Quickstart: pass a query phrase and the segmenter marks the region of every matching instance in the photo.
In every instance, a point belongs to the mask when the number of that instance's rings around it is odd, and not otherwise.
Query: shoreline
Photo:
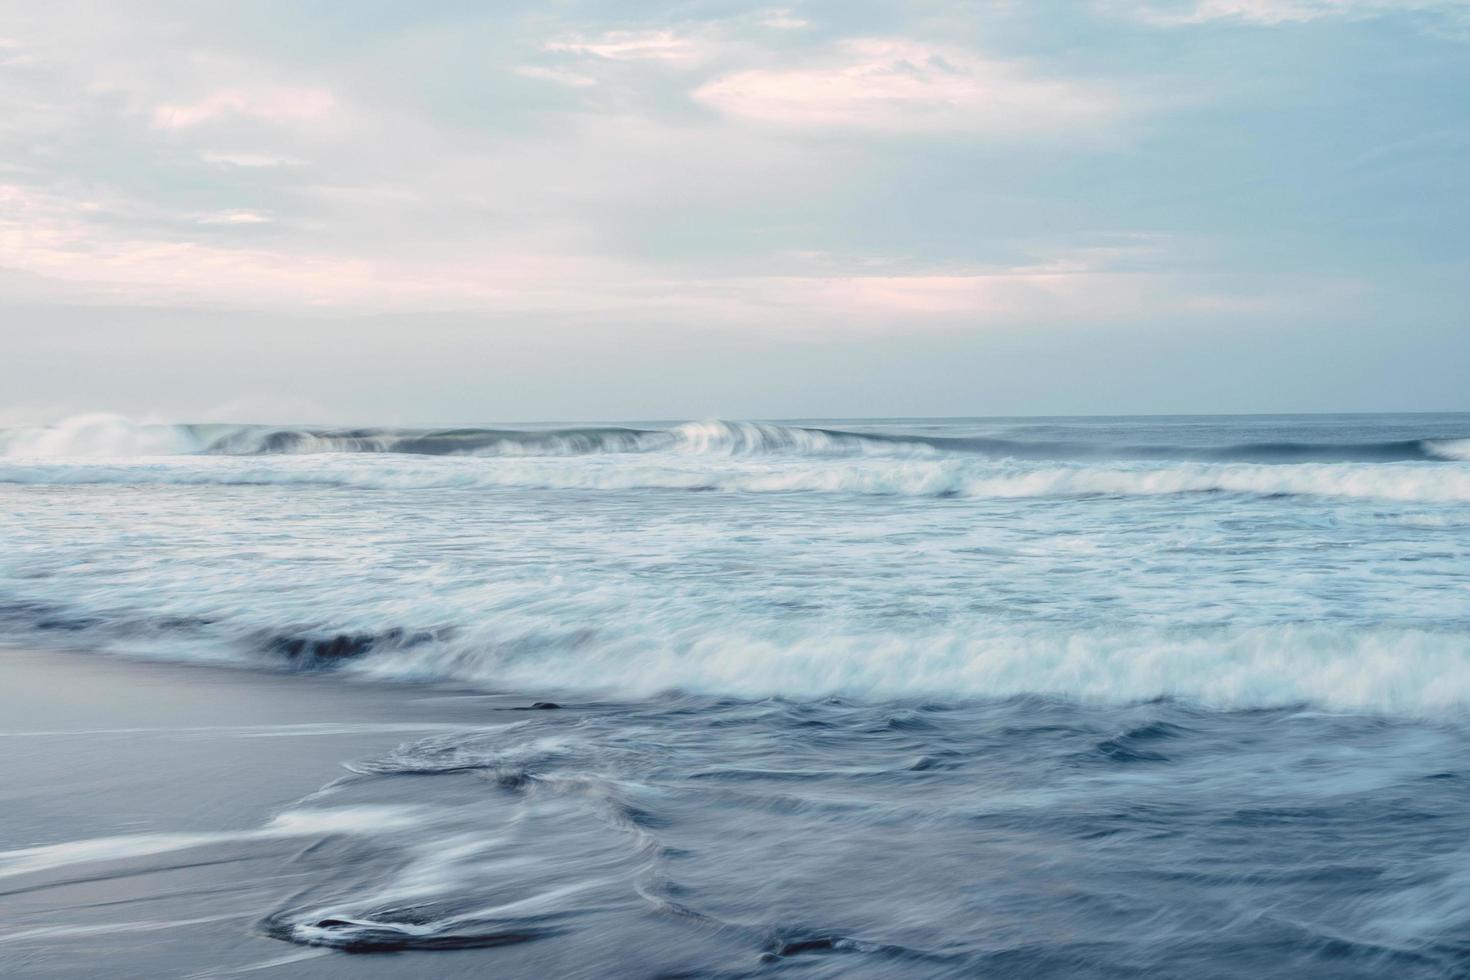
[[[69,651],[0,648],[0,814],[0,973],[7,976],[220,977],[267,967],[273,976],[303,975],[402,976],[407,965],[401,957],[365,957],[294,945],[265,936],[256,925],[310,875],[290,863],[294,854],[334,835],[334,827],[280,827],[272,820],[346,774],[342,763],[390,751],[403,742],[442,731],[468,731],[524,718],[525,698],[390,685],[307,674],[282,674],[223,666],[150,662]],[[459,955],[434,953],[422,969],[437,976],[473,966]]]

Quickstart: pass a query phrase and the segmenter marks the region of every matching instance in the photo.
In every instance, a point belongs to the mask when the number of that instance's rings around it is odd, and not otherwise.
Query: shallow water
[[[714,974],[1120,976],[1458,976],[1470,971],[1470,771],[1470,415],[682,424],[425,431],[140,425],[106,417],[1,434],[0,628],[6,638],[121,653],[517,691],[568,705],[490,727],[455,729],[350,761],[348,774],[300,808],[393,816],[376,832],[334,831],[306,855],[316,884],[261,910],[260,931],[287,942],[352,950],[477,947],[510,976],[553,963],[590,975]]]
[[[542,941],[572,945],[609,971],[747,975],[787,961],[832,976],[1062,976],[1459,975],[1467,967],[1466,734],[1462,727],[1349,719],[1297,710],[1217,714],[1170,704],[1094,709],[1024,698],[980,705],[684,700],[594,710],[570,723],[546,711],[507,731],[425,738],[383,758],[361,761],[320,803],[433,799],[411,834],[380,839],[353,851],[354,879],[334,875],[269,916],[266,928],[282,938],[355,950]],[[383,872],[366,893],[359,886],[365,866]]]

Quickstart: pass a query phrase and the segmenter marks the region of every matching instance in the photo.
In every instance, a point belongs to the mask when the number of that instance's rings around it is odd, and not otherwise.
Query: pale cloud
[[[695,99],[726,114],[749,121],[784,127],[827,127],[900,132],[931,131],[965,131],[1018,136],[1103,124],[1122,112],[1123,102],[1104,85],[1041,76],[1020,64],[905,39],[864,39],[844,42],[831,57],[806,66],[761,68],[732,72],[708,82],[694,92]]]
[[[739,289],[745,303],[767,308],[762,321],[795,324],[807,329],[857,330],[876,335],[915,327],[960,330],[1042,325],[1134,322],[1142,318],[1299,315],[1331,308],[1347,311],[1362,295],[1347,282],[1312,282],[1313,300],[1304,301],[1301,282],[1248,277],[1227,282],[1210,275],[1111,270],[1056,272],[1042,266],[974,271],[822,277],[778,277],[742,280],[726,285]]]
[[[1146,235],[1128,235],[1118,244],[1067,249],[1017,264],[925,269],[895,258],[875,256],[833,256],[823,252],[794,254],[797,266],[834,266],[828,274],[795,274],[742,281],[742,287],[762,295],[767,302],[797,310],[814,311],[841,322],[943,322],[964,325],[1086,319],[1093,321],[1209,308],[1218,298],[1199,277],[1171,268],[1174,258],[1167,243]]]
[[[408,255],[298,244],[275,248],[141,233],[114,222],[97,222],[72,200],[17,185],[0,185],[0,269],[10,273],[9,295],[36,299],[174,306],[204,306],[263,311],[306,310],[353,313],[399,312],[576,313],[634,309],[686,314],[692,309],[686,296],[668,292],[667,283],[616,259],[539,251],[521,242],[483,243],[448,257],[440,254]],[[228,224],[255,224],[265,216],[237,211],[195,220],[219,219]]]
[[[451,256],[387,254],[346,247],[263,246],[130,233],[113,223],[95,223],[76,203],[16,186],[0,186],[0,267],[29,277],[29,294],[110,303],[218,306],[233,309],[344,312],[472,312],[502,314],[583,315],[706,325],[760,332],[859,329],[881,332],[923,324],[977,327],[1044,321],[1114,319],[1133,316],[1243,309],[1262,298],[1213,292],[1188,275],[1167,270],[1161,245],[1146,239],[1113,247],[1074,249],[1011,266],[932,269],[878,256],[834,257],[815,251],[774,258],[792,268],[789,274],[674,275],[657,266],[604,256],[548,252],[514,240],[482,244]],[[253,211],[227,211],[198,218],[199,222],[247,225],[271,220]]]
[[[271,87],[258,89],[232,88],[217,89],[195,102],[159,104],[154,108],[152,119],[155,127],[166,129],[184,129],[230,117],[245,117],[273,123],[299,123],[320,120],[333,112],[337,103],[331,92],[317,88]]]
[[[530,65],[523,65],[513,68],[514,73],[524,77],[547,81],[575,88],[591,87],[597,85],[597,80],[585,74],[544,66]]]
[[[1006,271],[959,274],[774,279],[764,282],[768,295],[793,308],[852,318],[886,321],[936,318],[971,325],[988,322],[1048,319],[1085,314],[1092,321],[1158,309],[1153,297],[1167,281],[1163,277],[1122,274],[1054,273],[1025,268]]]
[[[38,63],[39,59],[35,55],[24,50],[25,46],[18,39],[7,37],[0,37],[0,67],[14,68],[30,66]]]
[[[1144,21],[1161,25],[1199,24],[1214,21],[1234,21],[1266,25],[1301,23],[1326,19],[1365,19],[1399,13],[1428,13],[1470,17],[1470,5],[1463,0],[1183,0],[1147,0],[1124,8]]]
[[[486,360],[527,345],[618,354],[648,343],[661,376],[685,378],[696,397],[709,385],[759,392],[719,352],[737,349],[810,359],[791,391],[832,375],[825,344],[772,344],[771,337],[863,338],[868,375],[897,392],[925,373],[993,359],[989,341],[965,337],[994,328],[1034,340],[1037,360],[995,368],[1041,392],[1085,387],[1097,366],[1082,355],[1059,367],[1048,326],[1100,324],[1099,337],[1217,360],[1219,347],[1279,335],[1278,366],[1308,349],[1303,331],[1344,330],[1338,375],[1365,377],[1392,351],[1411,350],[1442,378],[1425,404],[1458,405],[1465,337],[1464,92],[1470,67],[1429,33],[1454,26],[1452,0],[1083,0],[1082,5],[995,2],[807,6],[779,0],[730,5],[448,5],[343,19],[312,6],[173,4],[154,17],[124,4],[71,7],[67,0],[6,10],[0,59],[39,56],[39,68],[0,68],[0,189],[0,290],[14,382],[51,386],[83,408],[99,394],[85,376],[31,368],[21,341],[88,352],[169,319],[183,325],[167,355],[98,366],[98,380],[166,366],[180,380],[205,372],[256,326],[360,333],[363,370],[398,371],[400,363],[373,348],[453,329],[461,391],[482,391],[471,333],[502,329]],[[529,390],[567,382],[556,356],[517,364]],[[545,411],[572,411],[638,386],[620,378]],[[274,392],[282,357],[231,384]],[[93,327],[76,343],[56,339],[57,323],[100,324],[117,314],[116,332]],[[820,395],[793,395],[781,404],[833,411]],[[1328,288],[1330,277],[1365,283],[1366,293]]]
[[[260,213],[246,210],[228,210],[200,216],[197,221],[201,224],[247,225],[270,223],[273,219]]]
[[[412,205],[423,202],[423,197],[417,189],[404,186],[378,183],[374,184],[328,184],[312,185],[302,188],[302,194],[333,204],[342,205],[352,209]]]
[[[794,14],[788,9],[781,8],[764,12],[758,22],[763,26],[780,30],[796,30],[809,26],[809,21]]]
[[[590,37],[562,37],[544,44],[544,51],[588,55],[615,61],[645,61],[690,62],[698,60],[704,55],[704,47],[694,39],[666,30],[654,31],[613,31]]]
[[[209,163],[227,166],[253,169],[260,168],[293,167],[304,165],[305,161],[293,157],[269,153],[247,152],[203,151],[200,155],[201,159]]]

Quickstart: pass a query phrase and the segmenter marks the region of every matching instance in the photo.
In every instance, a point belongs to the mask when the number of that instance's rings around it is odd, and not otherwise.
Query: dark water
[[[518,944],[546,944],[574,948],[604,975],[758,976],[784,970],[819,976],[1458,976],[1470,969],[1470,877],[1465,841],[1470,822],[1464,726],[1328,715],[1301,708],[1215,713],[1168,702],[1102,709],[1027,698],[984,704],[670,700],[562,713],[542,711],[506,730],[432,737],[358,764],[321,804],[397,803],[420,815],[414,830],[322,853],[323,882],[270,914],[264,928],[287,940],[363,950]]]
[[[405,970],[433,976],[436,962],[508,976],[902,976],[1459,977],[1470,970],[1470,416],[844,421],[409,430],[136,425],[111,418],[5,433],[0,478],[7,548],[0,558],[0,627],[12,641],[272,669],[508,693],[523,710],[412,733],[391,753],[343,744],[344,776],[235,841],[292,842],[292,887],[257,893],[250,929],[291,949],[426,953],[403,960]],[[83,861],[57,844],[0,853],[0,877]],[[107,854],[142,845],[109,837]]]

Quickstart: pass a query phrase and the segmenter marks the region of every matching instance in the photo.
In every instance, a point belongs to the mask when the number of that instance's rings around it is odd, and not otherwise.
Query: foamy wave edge
[[[288,455],[365,454],[400,456],[531,458],[653,454],[719,457],[776,457],[927,459],[954,457],[1045,460],[1131,460],[1262,463],[1403,462],[1470,462],[1470,439],[1395,439],[1352,443],[1259,441],[1217,446],[1137,445],[1017,439],[994,436],[884,433],[793,424],[712,420],[686,422],[668,428],[595,425],[567,428],[336,429],[315,427],[220,424],[175,424],[140,421],[113,414],[80,415],[52,425],[0,428],[0,457],[36,459],[125,458],[179,455],[269,456]]]
[[[670,690],[743,697],[844,695],[873,700],[913,698],[982,699],[1038,696],[1085,702],[1130,703],[1170,697],[1212,708],[1239,709],[1308,705],[1335,710],[1431,715],[1470,710],[1470,634],[1395,627],[1354,629],[1309,624],[1174,632],[1148,629],[1039,632],[995,631],[987,635],[875,636],[818,636],[780,641],[707,636],[679,646],[640,643],[564,652],[531,660],[497,654],[490,648],[446,643],[370,655],[347,666],[350,671],[381,679],[449,681],[514,690],[598,689],[635,697]]]
[[[1254,496],[1306,496],[1449,504],[1470,502],[1470,467],[1453,464],[1303,464],[1041,465],[982,459],[684,460],[672,457],[544,458],[365,458],[350,453],[324,456],[256,458],[170,457],[55,461],[0,459],[0,483],[38,485],[248,485],[333,487],[373,490],[492,489],[721,491],[747,493],[827,492],[859,495],[975,498],[1122,497],[1224,492]]]
[[[289,644],[250,642],[248,636],[150,640],[88,632],[87,650],[147,660],[320,671],[381,682],[448,684],[470,689],[554,698],[643,699],[670,693],[758,700],[774,697],[803,700],[836,696],[874,703],[919,700],[949,702],[1037,697],[1078,703],[1125,704],[1171,699],[1213,710],[1247,710],[1290,707],[1403,716],[1462,716],[1470,711],[1470,631],[1390,625],[1375,626],[1298,623],[1244,627],[1040,629],[1020,626],[912,634],[797,632],[781,636],[675,630],[587,639],[503,637],[488,628],[435,638],[400,629],[378,634],[354,634],[367,650],[316,660],[309,653],[282,657]],[[330,649],[335,645],[322,634],[315,645]]]

